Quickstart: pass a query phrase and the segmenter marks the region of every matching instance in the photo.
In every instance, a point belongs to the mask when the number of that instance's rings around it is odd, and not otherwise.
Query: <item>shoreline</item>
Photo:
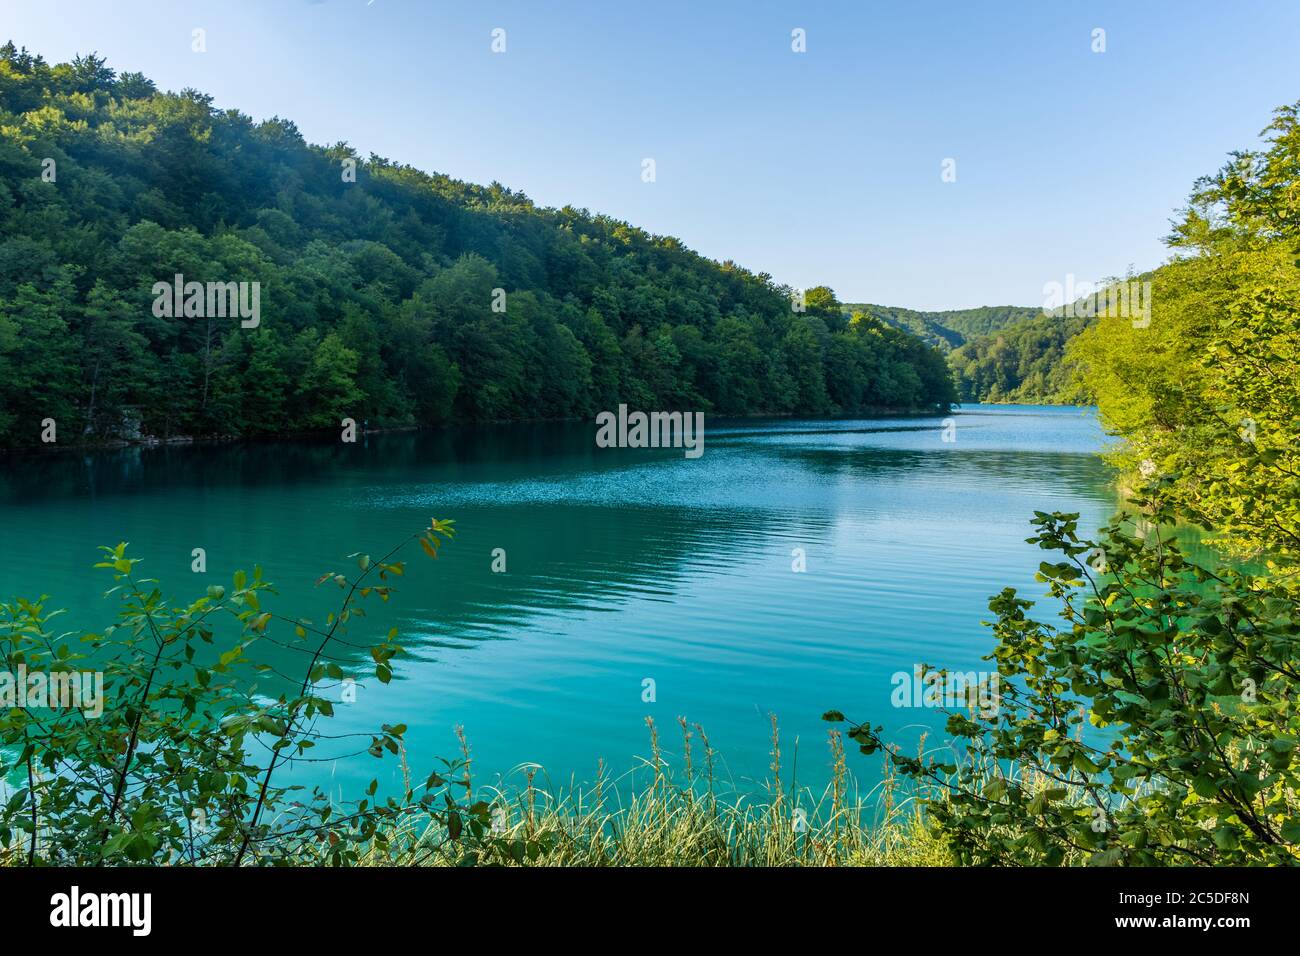
[[[131,439],[117,438],[91,442],[57,443],[0,447],[0,458],[75,452],[94,452],[173,447],[226,445],[244,443],[305,442],[337,434],[335,429],[316,429],[253,435],[172,436],[164,438],[153,436]],[[767,419],[781,420],[800,419],[823,421],[841,421],[881,417],[924,417],[949,413],[961,406],[955,403],[947,408],[869,408],[850,414],[801,416],[795,413],[757,412],[744,415],[717,416],[714,420],[722,422]],[[405,425],[375,426],[357,430],[359,435],[429,432],[452,429],[497,428],[501,426],[563,424],[590,421],[586,418],[561,418],[510,419],[476,422],[448,422],[426,425]]]

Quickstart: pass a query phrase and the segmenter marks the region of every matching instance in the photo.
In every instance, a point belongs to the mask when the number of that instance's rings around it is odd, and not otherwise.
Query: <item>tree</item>
[[[130,305],[102,282],[97,282],[90,292],[81,322],[84,390],[86,396],[85,431],[91,435],[98,429],[103,433],[114,434],[120,426],[121,406],[129,401],[142,373],[145,339],[136,329],[136,315]]]
[[[1300,220],[1295,211],[1300,184],[1300,130],[1295,106],[1280,109],[1268,130],[1266,151],[1238,153],[1217,175],[1202,179],[1169,241],[1184,254],[1152,275],[1150,323],[1142,324],[1124,316],[1103,317],[1075,341],[1071,352],[1089,389],[1096,395],[1103,420],[1127,441],[1113,459],[1126,470],[1164,473],[1174,479],[1169,492],[1184,519],[1218,531],[1221,545],[1289,561],[1300,552],[1300,445],[1295,438],[1300,399],[1300,271]]]
[[[314,351],[310,364],[299,385],[299,398],[305,407],[303,420],[310,428],[337,428],[343,418],[357,416],[364,396],[355,381],[360,357],[345,345],[337,334],[329,333],[322,338]]]
[[[65,275],[45,292],[25,283],[19,286],[11,297],[0,297],[0,439],[8,444],[28,444],[38,440],[41,421],[52,417],[66,434],[75,434],[83,425],[79,376],[72,359],[75,352],[75,341],[66,316],[74,310],[75,290]]]
[[[242,399],[240,417],[248,432],[270,434],[284,430],[289,424],[287,401],[291,391],[291,382],[285,371],[285,350],[275,335],[268,330],[256,330],[246,338],[248,354],[247,365],[240,388]]]

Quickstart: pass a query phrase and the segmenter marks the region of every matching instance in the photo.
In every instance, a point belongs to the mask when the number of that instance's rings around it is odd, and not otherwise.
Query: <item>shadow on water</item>
[[[511,640],[538,617],[558,619],[573,613],[613,614],[633,601],[661,602],[666,614],[680,585],[703,574],[728,572],[778,534],[814,543],[828,534],[834,522],[819,512],[779,514],[748,506],[682,508],[656,503],[655,474],[668,468],[674,484],[688,487],[694,470],[678,450],[597,450],[587,425],[549,424],[372,434],[352,446],[324,440],[159,446],[24,456],[0,474],[0,501],[12,521],[28,520],[45,528],[33,541],[78,559],[39,564],[33,574],[0,572],[0,593],[49,592],[54,606],[70,606],[70,622],[87,630],[102,627],[115,606],[96,599],[109,580],[91,569],[97,546],[126,538],[175,603],[191,599],[236,568],[261,563],[280,594],[267,604],[278,612],[321,621],[340,595],[310,585],[324,570],[349,570],[341,556],[356,549],[378,553],[435,515],[456,518],[459,536],[432,566],[412,547],[406,556],[413,566],[391,605],[368,607],[367,628],[400,626],[404,645],[419,659],[439,659],[441,651],[465,651],[484,641]],[[304,658],[302,648],[267,642],[252,659],[283,674]],[[205,576],[189,572],[190,554],[194,545],[203,546],[211,564]],[[339,646],[332,657],[348,665],[366,660],[366,649]],[[494,548],[506,549],[507,573],[491,574]]]
[[[1114,509],[1108,471],[1092,455],[1100,439],[1093,419],[1056,410],[977,409],[960,413],[957,444],[940,441],[940,417],[822,422],[710,422],[703,458],[689,460],[680,449],[598,449],[591,422],[373,434],[350,446],[331,439],[143,448],[21,456],[0,461],[0,512],[11,560],[0,566],[0,596],[51,594],[50,607],[68,607],[66,627],[99,630],[113,610],[104,573],[90,571],[98,545],[124,541],[178,603],[258,562],[280,593],[263,603],[280,613],[320,620],[337,607],[340,592],[313,584],[325,570],[349,571],[349,552],[379,554],[435,517],[456,519],[458,538],[432,563],[413,548],[409,572],[390,604],[370,603],[334,656],[363,673],[368,641],[396,625],[411,656],[389,687],[339,715],[346,728],[367,729],[395,716],[410,724],[411,748],[445,754],[448,729],[460,721],[472,729],[480,768],[503,771],[524,759],[541,761],[554,775],[590,774],[599,756],[616,762],[642,751],[645,715],[671,722],[678,713],[703,722],[738,774],[760,779],[766,762],[765,713],[776,711],[791,734],[825,738],[818,717],[829,706],[846,706],[890,724],[925,723],[931,715],[889,711],[890,675],[924,655],[971,668],[985,651],[987,597],[1007,584],[1031,585],[1038,557],[1024,542],[1033,509],[1079,510],[1098,523]],[[307,656],[275,625],[258,658],[282,674],[300,674]],[[651,707],[640,698],[645,677],[658,679],[659,702]],[[190,570],[195,547],[206,552],[206,574]],[[336,770],[350,780],[371,772],[364,764]],[[506,572],[492,571],[497,548],[505,552]]]

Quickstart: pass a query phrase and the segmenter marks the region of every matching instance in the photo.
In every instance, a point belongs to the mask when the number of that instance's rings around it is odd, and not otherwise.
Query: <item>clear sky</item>
[[[831,285],[842,299],[931,309],[1041,302],[1046,282],[1097,279],[1159,264],[1169,220],[1197,176],[1217,170],[1231,149],[1252,146],[1274,107],[1300,99],[1300,3],[1239,0],[1091,2],[817,2],[473,2],[469,0],[112,0],[0,0],[0,33],[56,62],[96,50],[116,69],[141,71],[166,90],[193,86],[254,117],[291,118],[312,143],[348,142],[362,151],[473,182],[500,181],[545,205],[586,207],[680,239],[706,256],[734,261],[794,286]],[[790,49],[794,28],[806,30],[806,53]],[[206,53],[191,51],[194,28],[206,30]],[[505,29],[506,53],[493,54],[491,32]],[[956,159],[956,182],[942,182],[942,162]],[[1094,28],[1105,29],[1106,52],[1092,52]],[[656,182],[641,181],[645,157],[656,162]]]

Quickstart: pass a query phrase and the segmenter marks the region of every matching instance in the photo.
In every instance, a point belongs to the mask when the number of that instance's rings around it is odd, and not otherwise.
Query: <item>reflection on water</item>
[[[103,626],[105,580],[89,571],[96,545],[124,540],[179,599],[259,562],[279,588],[278,611],[321,619],[336,595],[314,590],[314,579],[355,550],[379,552],[434,516],[455,518],[460,533],[436,564],[416,559],[393,601],[353,628],[358,643],[397,624],[412,655],[389,687],[365,681],[356,704],[340,707],[332,732],[369,730],[383,721],[407,723],[411,763],[416,770],[454,749],[453,726],[465,724],[481,781],[527,760],[542,763],[554,780],[591,779],[600,756],[617,770],[646,750],[644,716],[655,716],[666,742],[679,714],[703,724],[740,787],[766,775],[766,713],[777,712],[789,747],[799,737],[799,780],[812,784],[825,777],[823,711],[832,706],[906,734],[937,725],[934,712],[890,709],[890,674],[922,662],[976,670],[989,646],[986,598],[1008,584],[1036,597],[1037,550],[1024,543],[1033,509],[1080,511],[1085,529],[1101,524],[1116,506],[1107,470],[1094,455],[1103,439],[1090,410],[972,406],[956,414],[956,442],[943,443],[941,418],[709,423],[705,456],[689,461],[677,450],[597,449],[591,423],[372,435],[361,443],[303,442],[69,452],[7,459],[0,467],[0,514],[9,560],[0,571],[0,595],[48,593],[78,627]],[[396,768],[365,758],[302,765],[298,777],[362,787],[373,775],[387,781]],[[284,674],[303,666],[300,653],[267,645],[264,659]],[[208,575],[189,572],[194,547],[207,551]],[[506,549],[507,573],[491,572],[494,548]],[[642,702],[644,678],[655,680],[656,701]],[[807,572],[791,571],[796,548],[806,556]]]

